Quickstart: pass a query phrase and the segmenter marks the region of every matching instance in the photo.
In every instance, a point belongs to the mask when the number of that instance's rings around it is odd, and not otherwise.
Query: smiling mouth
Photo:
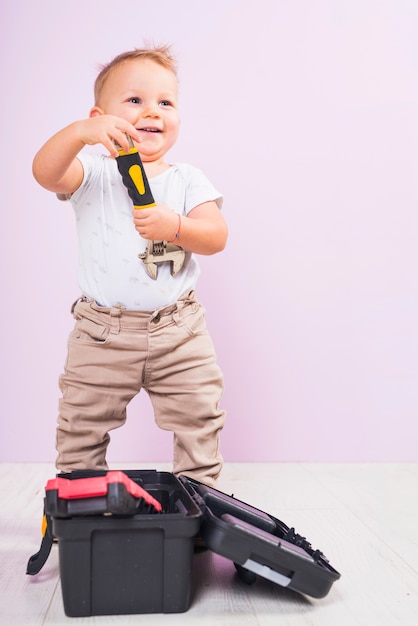
[[[162,132],[161,130],[156,128],[150,127],[146,127],[144,128],[139,128],[138,131],[150,133],[158,133]]]

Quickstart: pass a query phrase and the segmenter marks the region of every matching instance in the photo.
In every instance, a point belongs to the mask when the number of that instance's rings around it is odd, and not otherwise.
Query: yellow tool
[[[127,135],[129,143],[129,149],[126,153],[117,143],[116,145],[118,152],[117,165],[123,181],[133,202],[134,208],[139,209],[149,208],[155,206],[155,202],[150,188],[138,150],[134,145],[132,138]]]

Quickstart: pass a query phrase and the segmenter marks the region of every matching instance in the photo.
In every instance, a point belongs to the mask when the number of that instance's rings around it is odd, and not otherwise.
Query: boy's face
[[[89,115],[106,114],[118,116],[127,120],[139,131],[142,141],[136,146],[144,162],[163,161],[163,157],[176,141],[178,134],[180,121],[178,111],[178,84],[175,75],[169,70],[150,60],[128,60],[113,69],[104,84],[97,104]]]

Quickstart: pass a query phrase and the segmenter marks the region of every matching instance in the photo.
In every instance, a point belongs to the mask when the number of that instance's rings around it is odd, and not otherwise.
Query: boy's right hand
[[[141,140],[138,132],[134,126],[124,119],[116,116],[103,114],[93,114],[89,119],[78,121],[79,129],[79,139],[86,145],[91,145],[102,144],[109,152],[109,156],[115,159],[118,155],[118,151],[115,145],[115,141],[123,150],[128,151],[130,147],[128,142],[127,135],[131,136],[134,141],[138,143]]]
[[[113,158],[118,157],[118,151],[114,143],[115,140],[124,150],[129,150],[129,144],[126,134],[130,135],[135,142],[139,142],[140,138],[135,127],[123,118],[99,113],[92,110],[89,118],[74,122],[57,133],[46,142],[36,155],[33,162],[33,174],[38,183],[47,189],[60,194],[73,194],[82,183],[84,173],[81,163],[76,157],[85,145],[92,145],[101,144],[109,151],[109,155]]]

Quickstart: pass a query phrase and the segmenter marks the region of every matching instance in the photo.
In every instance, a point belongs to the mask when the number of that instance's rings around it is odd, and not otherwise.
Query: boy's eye
[[[170,106],[172,106],[172,103],[170,101],[166,100],[162,100],[161,102],[160,100],[160,104],[165,107]]]
[[[128,99],[130,103],[138,104],[140,103],[140,99],[137,97],[132,97]]]

